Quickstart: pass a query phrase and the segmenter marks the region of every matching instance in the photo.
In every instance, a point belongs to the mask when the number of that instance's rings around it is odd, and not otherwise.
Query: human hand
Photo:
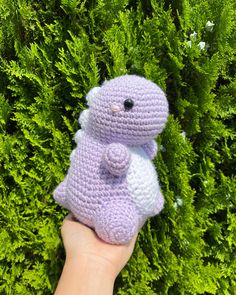
[[[95,231],[79,222],[75,220],[71,213],[65,217],[61,230],[62,237],[66,253],[67,259],[84,259],[87,261],[91,261],[91,263],[97,263],[116,278],[119,273],[127,263],[132,254],[138,233],[135,234],[135,235],[129,243],[125,245],[115,245],[109,244],[100,239],[95,232]]]

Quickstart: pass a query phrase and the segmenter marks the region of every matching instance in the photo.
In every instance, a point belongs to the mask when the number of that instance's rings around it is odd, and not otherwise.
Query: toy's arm
[[[142,147],[150,159],[153,160],[155,157],[157,153],[157,144],[155,140],[150,140],[150,141],[142,145]]]
[[[131,159],[131,156],[129,151],[127,147],[119,143],[113,143],[108,145],[105,149],[103,156],[103,161],[106,167],[110,173],[117,176],[121,176],[121,175],[126,173],[129,167]]]

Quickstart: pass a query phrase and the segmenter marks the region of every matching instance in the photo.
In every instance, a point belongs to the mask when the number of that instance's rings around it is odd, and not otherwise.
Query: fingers
[[[64,219],[62,224],[61,227],[61,234],[63,237],[66,233],[67,232],[71,232],[69,231],[72,231],[70,230],[75,228],[75,226],[78,227],[79,223],[75,218],[72,213],[69,213]]]
[[[96,235],[93,229],[76,219],[72,213],[70,212],[64,219],[61,229],[61,231],[62,235],[67,232],[73,232],[78,234],[82,234],[88,238],[92,235]]]

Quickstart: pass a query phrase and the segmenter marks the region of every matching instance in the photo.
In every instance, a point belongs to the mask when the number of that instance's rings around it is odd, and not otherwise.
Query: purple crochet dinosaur
[[[96,87],[87,94],[89,109],[82,112],[79,120],[82,129],[78,131],[75,138],[78,144],[76,148],[71,155],[71,165],[65,178],[55,190],[53,196],[58,203],[72,212],[77,219],[90,227],[94,228],[98,236],[105,241],[112,244],[124,244],[129,242],[135,233],[141,228],[148,217],[156,215],[162,210],[164,202],[154,165],[151,161],[155,156],[157,151],[157,146],[154,139],[164,128],[168,115],[168,103],[164,93],[156,84],[142,77],[134,75],[124,75],[106,82],[100,87]]]

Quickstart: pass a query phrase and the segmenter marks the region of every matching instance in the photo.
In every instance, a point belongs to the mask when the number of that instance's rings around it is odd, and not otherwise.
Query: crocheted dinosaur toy
[[[154,165],[151,161],[155,156],[157,151],[157,145],[154,139],[164,128],[168,115],[168,103],[164,93],[156,84],[142,77],[134,75],[124,75],[103,83],[101,87],[96,87],[90,90],[86,98],[88,102],[89,109],[82,111],[79,120],[81,128],[75,135],[77,146],[71,155],[71,164],[64,181],[58,185],[53,194],[54,198],[59,204],[72,212],[76,219],[94,229],[101,239],[112,244],[126,244],[131,240],[135,232],[139,231],[149,216],[154,216],[162,210],[164,202]]]

